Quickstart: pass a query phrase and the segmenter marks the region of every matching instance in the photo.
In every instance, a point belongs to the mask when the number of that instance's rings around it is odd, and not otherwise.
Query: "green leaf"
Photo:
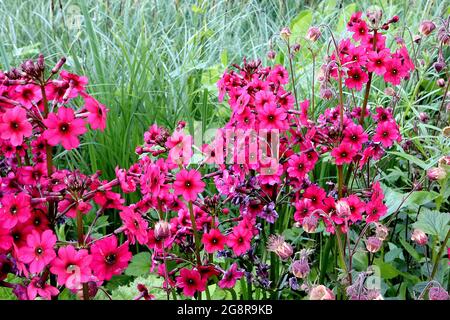
[[[413,204],[419,206],[425,205],[426,204],[436,199],[439,195],[437,192],[429,191],[415,191],[411,193],[411,194],[405,202],[405,205],[409,205]]]
[[[407,160],[415,164],[421,168],[421,169],[426,170],[433,166],[433,163],[429,164],[428,164],[421,160],[409,154],[404,153],[400,152],[389,151],[386,153],[398,156]]]
[[[312,22],[312,14],[311,10],[303,10],[292,20],[290,28],[291,30],[291,39],[295,42],[299,41],[299,40],[304,38]]]
[[[138,284],[142,284],[146,286],[150,294],[154,295],[156,300],[167,300],[167,295],[163,288],[162,290],[163,279],[155,274],[148,274],[144,277],[139,277],[129,284],[128,285],[120,286],[116,289],[112,291],[111,296],[113,300],[131,300],[139,294],[137,287]]]
[[[148,273],[150,269],[151,265],[151,256],[149,252],[143,252],[134,256],[131,262],[125,272],[126,275],[138,277]]]
[[[388,280],[397,277],[400,273],[392,264],[383,262],[382,263],[379,259],[375,264],[380,268],[381,276],[382,279]]]
[[[450,214],[441,212],[428,210],[429,211],[422,212],[419,216],[417,222],[413,223],[414,228],[420,229],[426,233],[438,237],[442,241],[445,237],[448,231],[449,227],[448,225],[450,221]]]
[[[420,261],[420,256],[418,252],[406,241],[404,239],[400,238],[399,240],[402,245],[407,252],[417,261]]]

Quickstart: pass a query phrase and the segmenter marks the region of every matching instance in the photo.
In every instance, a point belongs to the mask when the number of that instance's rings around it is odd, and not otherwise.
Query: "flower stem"
[[[84,238],[82,212],[79,210],[76,211],[77,225],[77,230],[78,244],[81,248],[84,244]],[[83,300],[89,300],[88,286],[87,283],[82,283]]]
[[[199,267],[202,263],[201,264],[200,249],[200,240],[196,224],[195,215],[194,216],[193,206],[191,200],[190,202],[189,200],[188,205],[190,216],[191,222],[194,235],[195,251],[196,258],[197,262],[197,264]]]
[[[439,265],[440,260],[448,241],[450,237],[450,228],[443,242],[439,251],[436,256],[432,271],[430,278],[431,281],[435,276]]]

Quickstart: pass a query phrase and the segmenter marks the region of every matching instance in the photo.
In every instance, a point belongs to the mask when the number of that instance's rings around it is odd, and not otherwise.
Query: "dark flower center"
[[[105,258],[105,262],[110,265],[114,264],[116,261],[116,254],[110,253],[112,254],[107,255]]]
[[[62,123],[59,128],[60,128],[60,131],[65,133],[66,132],[69,130],[69,124],[67,123]]]
[[[37,247],[35,250],[35,252],[37,255],[41,255],[43,253],[43,249],[41,247]]]
[[[18,129],[19,127],[19,123],[15,122],[17,121],[12,121],[10,125],[12,129]]]
[[[17,213],[18,209],[16,205],[12,205],[10,208],[10,212],[13,216],[14,215]]]

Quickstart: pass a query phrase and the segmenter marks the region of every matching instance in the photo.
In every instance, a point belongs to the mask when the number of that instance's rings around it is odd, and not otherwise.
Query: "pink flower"
[[[335,300],[335,297],[332,291],[324,286],[325,285],[319,285],[312,288],[309,294],[309,300]]]
[[[0,252],[5,251],[5,252],[9,250],[11,247],[13,243],[13,238],[10,232],[10,229],[3,226],[2,221],[0,221]]]
[[[18,222],[22,223],[27,221],[31,216],[30,205],[30,197],[24,193],[20,193],[16,195],[12,194],[6,194],[1,201],[0,214],[0,218],[3,222],[3,226],[6,228],[13,228]]]
[[[238,268],[237,263],[233,263],[230,268],[226,271],[225,272],[221,280],[218,282],[218,286],[223,289],[230,289],[234,287],[236,283],[236,281],[240,279],[244,274],[243,270],[238,270]]]
[[[385,81],[390,83],[393,85],[398,85],[401,83],[401,79],[405,76],[405,72],[399,60],[395,59],[392,59],[386,62],[386,71],[384,74],[384,79]]]
[[[274,94],[270,91],[268,90],[260,90],[262,91],[258,91],[255,95],[255,100],[254,102],[257,109],[262,109],[267,105],[272,105],[276,103],[276,98]]]
[[[81,249],[77,251],[72,245],[67,245],[69,246],[59,248],[58,253],[58,257],[53,260],[50,271],[57,276],[58,285],[64,285],[69,289],[78,289],[81,283],[85,283],[89,281],[91,274],[91,270],[90,265],[92,258],[86,249]]]
[[[20,261],[29,264],[29,271],[32,273],[38,273],[42,271],[56,256],[55,252],[53,248],[56,243],[56,237],[51,230],[47,230],[40,234],[37,231],[33,230],[31,234],[27,238],[26,242],[26,246],[19,249],[18,258]]]
[[[180,276],[176,280],[176,284],[178,287],[183,289],[183,294],[186,296],[192,297],[197,291],[201,292],[205,290],[206,286],[207,278],[202,279],[201,274],[196,270],[191,270],[184,268],[180,270]]]
[[[37,296],[41,297],[46,300],[51,300],[51,297],[54,296],[58,295],[59,291],[58,289],[50,285],[43,281],[42,281],[41,277],[34,277],[31,281],[27,288],[27,293],[29,301],[30,300],[34,300]]]
[[[368,81],[368,75],[361,68],[357,67],[351,67],[347,72],[347,76],[348,76],[345,80],[345,85],[349,88],[353,88],[357,90],[358,91],[362,90],[362,86]]]
[[[277,108],[276,103],[271,103],[269,104],[265,104],[262,108],[258,109],[258,113],[257,117],[259,121],[259,129],[277,129],[282,130],[287,128],[287,124],[286,117],[287,119],[287,114],[285,110],[281,108]]]
[[[55,146],[61,142],[63,147],[67,150],[70,150],[78,147],[79,143],[78,135],[83,134],[87,131],[84,120],[75,118],[74,110],[64,107],[60,107],[57,114],[51,113],[47,116],[49,117],[43,121],[48,129],[44,132],[43,136],[51,146]]]
[[[363,20],[362,20],[358,23],[356,23],[350,27],[349,28],[350,31],[354,32],[354,33],[352,37],[354,40],[358,41],[362,40],[368,36],[368,28],[366,22]]]
[[[367,68],[369,72],[373,72],[378,75],[381,76],[386,72],[386,64],[389,58],[389,54],[388,50],[383,50],[379,52],[373,51],[371,51],[368,55],[369,61],[367,65]]]
[[[32,84],[29,84],[25,85],[19,85],[15,87],[15,92],[12,94],[15,101],[19,102],[28,109],[32,108],[33,103],[37,105],[38,102],[42,99],[42,95],[40,87],[36,85]]]
[[[87,121],[90,125],[93,130],[99,129],[103,132],[106,127],[106,122],[107,114],[109,110],[104,105],[100,104],[97,100],[90,96],[86,94],[82,94],[85,102],[85,107],[88,112]]]
[[[32,126],[27,119],[26,111],[20,107],[17,106],[5,112],[1,118],[0,116],[0,136],[2,139],[9,140],[13,146],[20,146],[23,142],[24,137],[30,137],[32,134]]]
[[[352,162],[353,158],[356,154],[356,152],[354,148],[353,148],[351,144],[343,142],[337,147],[332,150],[331,154],[335,159],[337,165],[341,165],[345,163],[349,163]]]
[[[201,179],[201,174],[196,170],[189,170],[183,169],[177,173],[175,182],[173,183],[175,195],[181,195],[185,200],[190,201],[195,201],[199,193],[203,192],[205,187],[205,183]]]
[[[94,275],[100,280],[110,280],[113,275],[121,274],[124,269],[128,266],[128,262],[132,259],[132,254],[128,250],[128,241],[120,246],[118,246],[117,236],[113,235],[97,241],[91,246],[92,261],[90,265]]]
[[[368,141],[368,136],[366,132],[365,134],[363,127],[359,125],[351,125],[347,127],[346,127],[344,131],[344,137],[343,142],[350,144],[355,150],[359,150],[363,147],[361,146]]]
[[[75,74],[70,73],[66,70],[62,70],[60,73],[60,77],[64,80],[70,83],[72,87],[72,91],[80,93],[85,92],[85,88],[88,83],[88,78],[85,76],[79,76]]]
[[[233,251],[235,255],[239,256],[245,253],[250,249],[250,245],[252,237],[252,233],[246,228],[242,224],[234,227],[232,232],[227,237],[227,244]]]
[[[205,247],[205,251],[208,253],[213,253],[219,250],[223,250],[226,241],[226,237],[217,229],[212,229],[207,233],[203,234],[202,241]]]
[[[144,244],[148,242],[147,233],[148,223],[142,217],[138,212],[129,207],[125,207],[121,213],[120,211],[120,217],[122,220],[125,233],[130,241],[130,244],[134,244],[136,241],[140,244]]]
[[[290,177],[296,178],[299,179],[303,179],[308,172],[312,170],[314,165],[310,162],[305,153],[300,155],[295,155],[291,156],[288,162],[288,167],[287,171]]]
[[[367,220],[366,218],[367,223],[371,222],[375,222],[377,221],[383,216],[387,213],[387,208],[383,203],[381,200],[377,199],[376,200],[372,200],[368,202],[365,208],[365,209],[367,216]]]
[[[375,142],[379,142],[386,148],[392,146],[395,140],[399,139],[399,133],[396,124],[392,121],[385,121],[387,122],[382,122],[378,124],[375,135],[373,137],[373,141]]]

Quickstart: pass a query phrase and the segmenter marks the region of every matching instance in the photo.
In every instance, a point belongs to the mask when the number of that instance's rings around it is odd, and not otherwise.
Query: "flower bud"
[[[302,222],[302,227],[306,233],[314,233],[316,229],[318,224],[318,220],[317,216],[313,215],[311,215],[306,217],[305,217]]]
[[[319,285],[312,288],[309,294],[309,300],[335,300],[335,297],[332,291],[324,286],[325,285]]]
[[[437,80],[436,83],[440,88],[441,86],[441,88],[445,86],[446,83],[444,79],[441,78]]]
[[[422,230],[418,229],[414,229],[414,230],[411,236],[411,240],[422,246],[427,244],[428,240],[428,238],[427,236]]]
[[[433,65],[435,69],[438,73],[442,71],[445,67],[445,62],[439,60]]]
[[[445,156],[441,157],[438,161],[438,166],[441,167],[450,166],[450,156]],[[447,128],[449,128],[448,126]]]
[[[292,48],[292,49],[294,53],[298,53],[299,52],[301,48],[300,44],[297,43],[293,45]]]
[[[385,87],[384,93],[389,96],[394,96],[396,94],[394,89],[391,87],[387,87],[386,89]]]
[[[336,214],[341,218],[347,218],[351,215],[351,211],[350,207],[347,202],[343,200],[340,200],[336,202]]]
[[[419,113],[419,118],[422,123],[427,123],[429,121],[429,117],[428,114],[427,114],[423,112]]]
[[[154,235],[157,240],[165,239],[169,237],[170,237],[170,224],[167,222],[163,220],[159,220],[155,225],[154,231]]]
[[[430,20],[426,20],[422,22],[419,27],[419,32],[426,36],[427,36],[436,28],[435,24],[431,21]]]
[[[447,291],[443,288],[439,286],[435,286],[431,288],[430,289],[428,293],[429,299],[430,300],[449,300],[449,295]]]
[[[427,172],[427,177],[431,180],[435,181],[437,180],[441,180],[445,179],[447,174],[445,169],[440,167],[436,167],[429,169]]]
[[[267,57],[270,61],[271,60],[275,59],[276,55],[275,51],[271,50],[267,53]]]
[[[382,240],[375,236],[371,236],[373,237],[369,237],[366,241],[366,248],[369,252],[374,253],[378,252],[380,249],[382,244]]]
[[[326,100],[328,100],[332,99],[334,95],[332,90],[329,88],[321,88],[320,91],[320,97]]]
[[[446,137],[450,137],[450,126],[446,126],[448,127],[444,127],[443,130],[443,135]]]
[[[399,21],[399,17],[396,15],[392,17],[389,21],[391,23],[397,23]]]
[[[389,234],[389,229],[385,226],[380,223],[377,223],[375,233],[376,237],[383,241],[386,240],[386,239]]]
[[[295,277],[300,278],[304,278],[308,275],[310,271],[310,267],[308,262],[306,258],[303,257],[298,260],[294,260],[292,263],[290,268],[292,273]]]
[[[279,256],[282,260],[285,260],[292,256],[293,252],[293,247],[288,243],[284,241],[284,236],[270,235],[268,240],[267,249],[269,251],[273,252]]]
[[[374,27],[378,26],[382,18],[383,13],[381,9],[379,7],[375,6],[370,8],[366,11],[367,20],[368,19],[370,23],[370,24]]]
[[[288,27],[284,27],[280,32],[280,34],[281,38],[287,41],[290,37],[291,36],[291,32],[289,28]]]
[[[320,38],[321,34],[321,32],[319,28],[314,26],[312,27],[310,27],[307,33],[306,38],[307,39],[313,42],[315,42]]]

